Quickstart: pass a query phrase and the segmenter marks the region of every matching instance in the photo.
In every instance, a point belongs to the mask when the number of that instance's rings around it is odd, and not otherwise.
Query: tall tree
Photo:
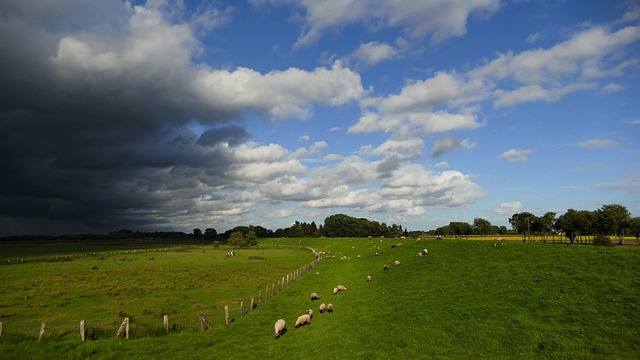
[[[623,235],[624,226],[630,217],[630,214],[624,206],[616,204],[604,205],[596,211],[597,216],[596,225],[599,232],[606,235],[612,234],[617,238],[621,235]]]
[[[482,218],[475,218],[474,221],[473,228],[475,233],[479,235],[485,236],[487,235],[495,232],[494,229],[493,225],[487,220]]]

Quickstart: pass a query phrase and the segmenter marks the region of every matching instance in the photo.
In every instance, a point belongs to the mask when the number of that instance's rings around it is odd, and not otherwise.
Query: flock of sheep
[[[295,324],[295,328],[305,325],[310,325],[313,314],[313,309],[308,309],[305,314],[300,315],[297,319]],[[276,339],[283,335],[286,330],[286,321],[283,319],[278,319],[274,325],[274,329],[275,333],[274,335]],[[333,303],[326,304],[322,302],[319,306],[319,312],[322,313],[326,312],[331,313],[333,312]],[[343,285],[338,285],[334,288],[333,293],[334,295],[341,291],[345,291],[348,289]],[[314,292],[310,296],[311,301],[320,300],[320,298],[318,294]]]
[[[311,320],[313,316],[313,310],[309,308],[306,312],[298,317],[295,323],[295,328],[311,324]],[[276,340],[286,332],[286,321],[283,319],[278,319],[274,325],[274,335]],[[333,312],[333,306],[330,302],[329,304],[321,303],[318,309],[320,313],[328,312],[329,313]],[[341,291],[345,291],[348,289],[343,285],[337,285],[333,290],[333,295],[335,295]],[[424,255],[428,255],[428,250],[425,248],[415,256],[420,259]],[[320,300],[319,295],[313,291],[310,295],[311,301]],[[366,282],[371,282],[372,280],[371,274],[366,277]],[[400,261],[399,260],[394,261],[394,266],[400,266]],[[383,270],[388,270],[389,266],[386,264],[383,265]],[[392,249],[403,245],[401,243],[396,245],[392,245]],[[374,254],[378,257],[378,251]]]

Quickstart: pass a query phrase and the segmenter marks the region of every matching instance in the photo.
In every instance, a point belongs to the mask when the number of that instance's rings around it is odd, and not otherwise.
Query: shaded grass
[[[331,251],[335,258],[325,258],[314,270],[299,281],[295,282],[251,313],[227,326],[221,326],[204,333],[184,331],[170,336],[125,340],[104,340],[81,343],[76,340],[11,343],[0,340],[0,357],[12,358],[14,353],[33,358],[55,353],[57,357],[110,359],[122,356],[133,357],[245,358],[268,357],[279,359],[317,357],[325,359],[361,358],[387,359],[396,358],[638,358],[640,354],[639,336],[640,254],[637,250],[514,242],[494,249],[490,241],[424,241],[405,240],[402,247],[391,249],[396,239],[309,239],[301,240],[271,239],[260,242],[262,246],[307,245],[322,251]],[[332,302],[336,308],[333,314],[320,314],[316,311],[311,325],[294,329],[295,318],[309,308],[316,310],[320,302]],[[273,336],[273,324],[280,317],[287,321],[288,332],[276,341]],[[336,284],[347,285],[347,291],[332,295],[331,291]],[[400,266],[383,271],[382,264],[392,264],[394,260],[401,260]],[[425,246],[429,249],[429,255],[418,259],[414,255]],[[317,292],[321,299],[313,302],[309,297],[310,292]],[[195,265],[204,259],[194,256],[188,261]],[[243,270],[264,262],[252,260]],[[366,275],[373,275],[372,283],[365,282]],[[175,302],[180,314],[184,304]],[[251,252],[251,256],[271,257]]]

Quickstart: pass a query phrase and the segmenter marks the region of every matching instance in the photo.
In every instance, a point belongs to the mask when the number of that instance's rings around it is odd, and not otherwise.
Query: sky
[[[527,211],[540,216],[549,211],[564,214],[569,208],[593,211],[608,203],[626,206],[632,216],[640,216],[640,4],[632,0],[332,0],[167,1],[2,0],[0,10],[0,235],[102,233],[123,229],[146,231],[185,231],[212,228],[222,232],[239,225],[259,225],[274,230],[291,226],[295,221],[322,224],[327,216],[339,213],[402,226],[410,230],[430,230],[457,220],[472,223],[476,217],[509,227],[508,219],[515,213]]]

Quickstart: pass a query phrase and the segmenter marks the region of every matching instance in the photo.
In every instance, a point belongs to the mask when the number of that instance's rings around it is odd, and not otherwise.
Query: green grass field
[[[3,332],[0,342],[0,359],[44,358],[111,359],[126,357],[159,358],[314,358],[332,359],[355,358],[554,358],[619,359],[640,358],[640,252],[635,248],[558,245],[512,241],[495,249],[489,241],[388,239],[270,239],[260,241],[260,249],[240,250],[236,258],[226,258],[226,251],[204,247],[192,250],[79,258],[69,262],[33,263],[0,266],[0,310]],[[260,288],[314,259],[310,252],[289,246],[302,244],[327,253],[317,267],[248,314],[224,326],[223,305],[253,296]],[[96,340],[80,342],[77,323],[83,314],[90,328],[98,325],[106,335]],[[129,340],[111,339],[124,315],[132,316],[132,335]],[[161,315],[164,311],[181,326],[170,334],[163,336]],[[295,329],[296,318],[310,307],[315,311],[311,325]],[[273,325],[278,318],[286,319],[288,331],[277,341],[273,336]],[[205,313],[213,328],[205,332],[199,331],[196,314]],[[43,342],[37,343],[38,328],[41,320],[47,320],[47,334]],[[320,302],[333,303],[336,311],[319,315],[317,309]],[[349,290],[332,295],[333,287],[343,283]],[[428,247],[429,255],[416,259],[417,252]],[[317,292],[322,299],[311,302],[309,293]],[[393,260],[400,260],[401,266],[393,267]],[[382,271],[383,264],[391,265],[389,270]],[[366,283],[366,276],[371,275],[374,281]],[[401,241],[402,247],[390,248]]]

